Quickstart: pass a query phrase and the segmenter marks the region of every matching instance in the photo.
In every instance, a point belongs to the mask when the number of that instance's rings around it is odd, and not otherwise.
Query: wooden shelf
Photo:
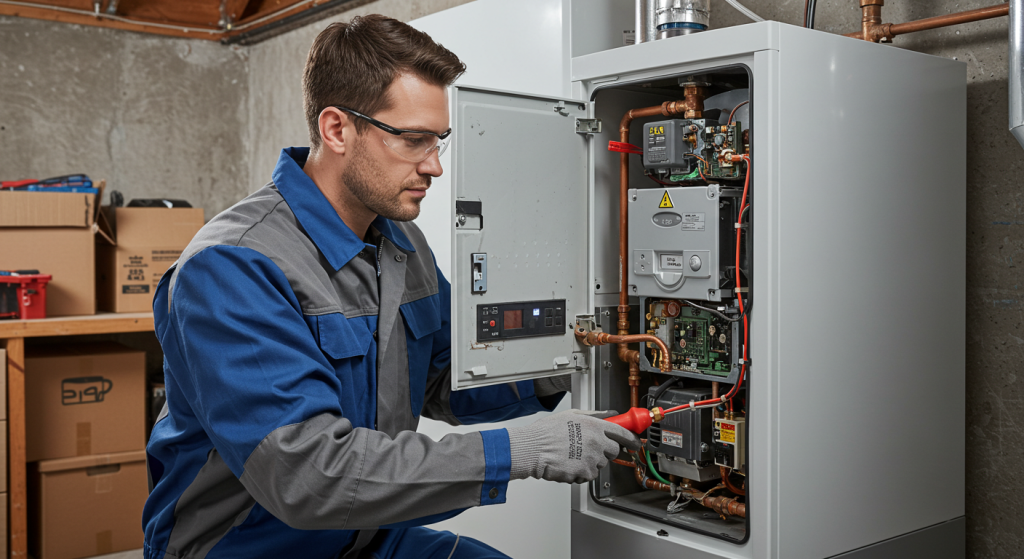
[[[154,316],[150,313],[101,313],[94,315],[25,320],[0,320],[0,339],[51,336],[82,335],[154,331]]]
[[[27,482],[25,404],[25,337],[62,336],[140,332],[154,331],[154,318],[152,313],[101,313],[94,315],[27,320],[0,320],[0,346],[7,349],[7,397],[8,457],[8,526],[9,558],[14,559],[25,559],[27,555]]]

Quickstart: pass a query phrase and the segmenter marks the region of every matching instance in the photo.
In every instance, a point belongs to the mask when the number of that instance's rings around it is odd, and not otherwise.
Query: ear
[[[339,155],[344,155],[349,142],[354,138],[356,133],[353,121],[347,113],[333,107],[327,107],[320,113],[318,124],[323,147],[330,151]]]

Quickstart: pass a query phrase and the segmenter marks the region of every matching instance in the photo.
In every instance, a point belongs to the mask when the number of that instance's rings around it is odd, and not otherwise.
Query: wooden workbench
[[[25,398],[25,367],[24,358],[25,338],[142,332],[153,331],[154,321],[152,313],[129,313],[121,314],[102,313],[89,316],[49,318],[45,319],[0,321],[0,341],[7,351],[8,434],[9,548],[11,558],[27,559],[27,486]]]

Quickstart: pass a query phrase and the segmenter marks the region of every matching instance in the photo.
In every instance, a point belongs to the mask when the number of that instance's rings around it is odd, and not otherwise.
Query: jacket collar
[[[333,207],[310,177],[302,170],[309,154],[309,148],[293,147],[283,149],[272,176],[273,182],[305,231],[335,270],[339,270],[360,252],[366,245],[342,220]],[[378,216],[370,225],[403,251],[416,252],[409,239],[391,220]]]

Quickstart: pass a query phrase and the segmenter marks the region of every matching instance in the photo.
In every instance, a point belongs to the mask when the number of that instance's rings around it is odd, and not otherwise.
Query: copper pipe
[[[995,18],[1009,15],[1009,3],[933,17],[914,21],[896,24],[890,23],[882,24],[879,14],[878,21],[865,22],[868,18],[867,9],[863,6],[863,2],[872,0],[862,0],[862,8],[865,9],[865,13],[861,31],[844,35],[847,37],[858,38],[874,42],[878,42],[884,39],[890,40],[896,36],[909,33]]]
[[[634,468],[634,474],[638,484],[647,489],[660,490],[658,491],[670,492],[670,486],[653,479],[644,476],[639,466]]]
[[[619,229],[619,297],[617,330],[619,336],[628,336],[630,328],[629,316],[628,275],[626,271],[626,264],[628,260],[628,220],[629,154],[622,152],[620,156]],[[623,116],[620,122],[620,142],[629,143],[630,125],[634,119],[655,116],[673,116],[690,112],[690,114],[702,114],[705,91],[703,87],[686,87],[684,91],[684,100],[667,102],[657,106],[629,110]],[[619,340],[617,351],[620,360],[629,364],[630,407],[639,407],[639,352],[628,348],[628,342]],[[661,368],[663,372],[671,372],[671,355],[659,338],[658,343],[662,351]]]
[[[602,332],[588,332],[583,327],[576,329],[575,334],[582,344],[589,346],[599,346],[611,344],[625,344],[641,342],[649,342],[657,345],[662,357],[659,367],[662,372],[671,373],[671,356],[665,342],[656,336],[648,334],[637,334],[615,335]],[[639,363],[639,352],[628,350],[630,354],[630,363]]]
[[[631,408],[635,408],[639,407],[639,386],[640,382],[639,367],[639,362],[629,361],[629,368],[628,383],[630,394],[630,404]]]
[[[633,462],[631,462],[617,458],[616,458],[612,460],[612,463],[619,465],[626,466],[631,468],[635,468],[636,464]]]
[[[733,498],[708,496],[706,492],[683,486],[677,490],[686,494],[699,504],[711,509],[723,516],[733,516],[745,518],[745,504]],[[668,485],[644,476],[638,464],[631,464],[623,460],[616,459],[612,461],[617,464],[633,466],[635,478],[638,484],[647,489],[670,492],[672,488]]]
[[[718,381],[712,381],[712,399],[718,399],[720,396],[720,386]],[[713,418],[720,418],[720,412],[716,406],[713,410]]]
[[[876,27],[881,25],[881,9],[884,4],[884,0],[860,0],[860,4],[862,11],[862,30],[860,36],[866,40],[871,40],[872,32]],[[878,43],[878,40],[873,41]]]
[[[731,469],[724,466],[720,466],[720,472],[722,481],[728,490],[739,496],[746,496],[745,490],[733,484],[729,476]]]
[[[705,497],[700,504],[713,510],[723,516],[735,516],[745,518],[745,504],[738,501],[738,500],[726,497]],[[695,492],[699,496],[700,492]]]

